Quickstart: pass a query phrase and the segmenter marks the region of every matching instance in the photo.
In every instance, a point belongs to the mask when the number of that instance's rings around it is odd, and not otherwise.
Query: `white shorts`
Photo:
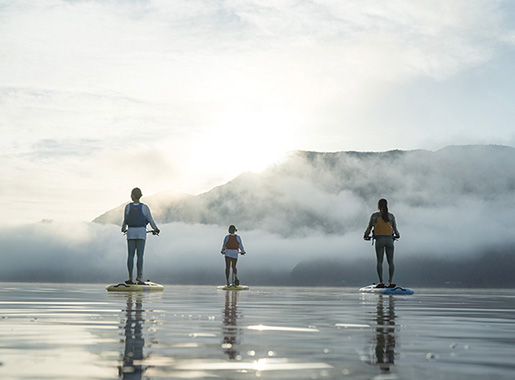
[[[230,258],[237,259],[238,259],[239,250],[227,249],[225,251],[225,256]]]

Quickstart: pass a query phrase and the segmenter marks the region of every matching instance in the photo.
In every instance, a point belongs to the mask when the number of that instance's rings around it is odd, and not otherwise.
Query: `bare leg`
[[[236,267],[237,261],[238,260],[234,259],[232,261],[232,270],[235,276],[236,281],[238,279],[237,274],[237,269]]]
[[[231,260],[230,258],[226,256],[225,259],[225,264],[226,264],[225,268],[225,272],[227,285],[231,284],[230,283],[229,281],[230,271]]]

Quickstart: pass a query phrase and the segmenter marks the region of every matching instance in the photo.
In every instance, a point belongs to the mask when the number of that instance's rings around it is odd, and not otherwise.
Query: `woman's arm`
[[[398,239],[400,238],[400,234],[397,228],[395,216],[392,214],[390,214],[392,228],[394,233],[394,236],[397,240]]]
[[[364,233],[364,239],[366,240],[370,240],[370,232],[377,222],[377,214],[375,213],[371,215],[368,226]]]

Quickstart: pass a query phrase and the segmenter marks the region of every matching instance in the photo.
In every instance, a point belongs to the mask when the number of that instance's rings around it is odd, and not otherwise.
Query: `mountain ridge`
[[[382,152],[359,152],[355,151],[333,152],[293,151],[288,158],[258,173],[244,172],[228,182],[196,196],[184,196],[161,200],[159,204],[148,197],[143,201],[148,202],[158,223],[184,222],[190,224],[211,224],[223,226],[233,224],[244,230],[260,229],[286,236],[304,236],[315,231],[331,234],[343,234],[363,226],[363,212],[373,211],[378,199],[384,197],[397,209],[409,208],[452,206],[466,198],[484,202],[515,195],[515,168],[510,163],[515,161],[515,148],[499,145],[453,145],[434,151],[420,149],[412,150],[393,150]],[[96,218],[93,222],[120,224],[122,216],[122,205]]]

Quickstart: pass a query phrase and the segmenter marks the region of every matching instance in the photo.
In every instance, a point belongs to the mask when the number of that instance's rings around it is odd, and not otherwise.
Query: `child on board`
[[[394,272],[394,240],[401,238],[397,227],[395,217],[393,214],[388,211],[388,204],[386,199],[380,199],[378,203],[378,212],[373,213],[370,218],[368,226],[364,234],[364,240],[371,240],[370,233],[373,228],[373,235],[372,237],[375,241],[375,249],[377,261],[377,272],[379,280],[378,288],[384,288],[385,286],[383,282],[383,261],[385,252],[389,268],[389,278],[387,286],[389,288],[394,288],[396,285],[392,283]]]
[[[134,285],[133,278],[134,256],[137,255],[137,272],[136,283],[140,285],[146,284],[142,281],[143,271],[143,258],[146,240],[146,225],[151,224],[153,235],[158,235],[160,231],[152,217],[149,207],[145,204],[139,202],[143,192],[138,188],[134,188],[131,193],[132,202],[126,205],[124,212],[124,218],[121,229],[122,233],[126,233],[127,237],[128,257],[127,263],[129,278],[125,283]]]
[[[242,243],[241,237],[236,234],[237,230],[234,225],[230,225],[228,230],[229,234],[225,236],[222,247],[221,254],[225,256],[225,270],[227,286],[231,286],[229,279],[231,267],[235,278],[233,286],[234,285],[238,286],[240,282],[237,275],[237,270],[236,266],[239,254],[244,255],[246,254],[245,250]]]

